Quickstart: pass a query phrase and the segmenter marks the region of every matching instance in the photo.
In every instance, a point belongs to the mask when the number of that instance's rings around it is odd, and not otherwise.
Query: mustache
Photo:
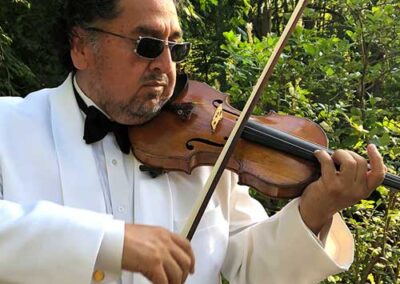
[[[169,81],[169,79],[167,75],[165,74],[158,74],[154,73],[146,76],[142,79],[142,83],[147,83],[155,81],[157,81],[163,84],[168,85]]]

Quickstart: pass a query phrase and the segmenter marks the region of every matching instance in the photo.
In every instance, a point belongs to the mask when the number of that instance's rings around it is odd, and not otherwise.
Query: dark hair
[[[120,12],[118,5],[120,0],[66,0],[62,5],[58,16],[59,18],[57,26],[55,28],[55,37],[56,47],[58,51],[61,62],[68,71],[75,70],[70,56],[71,41],[70,40],[73,35],[73,27],[86,27],[98,20],[110,20],[116,18]]]
[[[97,20],[111,20],[116,18],[120,13],[119,4],[119,0],[59,0],[61,8],[59,12],[57,24],[54,29],[55,45],[57,51],[62,65],[69,71],[75,70],[70,56],[71,42],[74,27],[87,27]],[[178,10],[181,1],[177,0],[173,0]]]

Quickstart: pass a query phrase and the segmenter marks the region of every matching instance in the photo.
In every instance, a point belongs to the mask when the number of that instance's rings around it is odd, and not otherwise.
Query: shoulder
[[[1,148],[0,152],[4,153],[4,149],[14,149],[16,144],[28,145],[33,141],[51,141],[52,137],[52,112],[51,105],[52,98],[63,92],[63,83],[60,87],[43,89],[29,94],[24,98],[6,97],[0,98],[0,140],[2,140],[0,147]],[[5,137],[8,139],[3,139]]]
[[[0,116],[4,115],[5,113],[6,112],[13,108],[14,108],[14,106],[22,102],[23,100],[23,98],[19,97],[0,97]]]
[[[28,94],[27,98],[7,97],[0,97],[0,127],[4,124],[10,125],[10,123],[21,122],[25,119],[30,120],[36,118],[39,113],[41,115],[46,114],[48,107],[48,97],[49,89],[45,89]]]
[[[24,98],[16,97],[0,97],[0,128],[5,124],[9,126],[15,123],[22,123],[27,122],[32,123],[44,120],[47,120],[50,114],[50,98],[58,93],[62,92],[65,87],[66,83],[62,84],[62,85],[55,88],[47,88],[36,91],[29,94]]]

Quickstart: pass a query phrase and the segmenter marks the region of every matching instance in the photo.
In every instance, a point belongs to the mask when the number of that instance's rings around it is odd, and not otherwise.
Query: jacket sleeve
[[[53,283],[57,284],[70,283],[87,284],[91,282],[94,268],[105,272],[105,281],[111,278],[120,278],[124,223],[113,219],[111,215],[101,214],[81,209],[74,209],[46,201],[38,201],[47,198],[62,204],[64,196],[54,198],[42,192],[50,192],[57,196],[58,173],[57,162],[43,163],[45,161],[51,161],[55,157],[51,150],[53,140],[48,131],[51,123],[47,96],[49,90],[36,95],[29,95],[27,99],[8,97],[0,97],[0,249],[0,283],[33,284]],[[25,150],[34,152],[28,163],[24,156]],[[32,136],[40,136],[40,139],[27,140]],[[26,136],[21,134],[28,133],[27,129],[35,129]],[[18,149],[14,153],[9,149]],[[53,182],[45,182],[47,178]],[[27,168],[33,168],[28,173]],[[42,168],[44,163],[48,166]],[[26,168],[20,166],[26,164]]]
[[[65,207],[45,201],[41,201],[33,204],[23,205],[0,199],[0,283],[30,283],[34,284],[49,283],[65,284],[70,283],[90,283],[94,266],[106,227],[112,220],[110,216],[89,211]]]
[[[283,284],[291,283],[304,284],[317,283],[330,275],[340,272],[349,268],[353,260],[354,243],[350,232],[338,214],[334,216],[333,223],[322,231],[326,231],[323,243],[313,234],[303,222],[298,209],[299,200],[295,199],[283,208],[280,212],[269,218],[260,204],[251,198],[248,193],[248,189],[242,186],[236,186],[231,193],[230,216],[230,236],[228,249],[223,268],[223,275],[233,284],[250,284],[254,283]]]

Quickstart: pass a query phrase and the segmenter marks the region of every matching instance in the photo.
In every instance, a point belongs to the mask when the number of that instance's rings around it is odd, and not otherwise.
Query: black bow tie
[[[118,145],[123,153],[129,154],[131,147],[128,134],[128,126],[110,120],[99,110],[93,106],[88,107],[78,93],[74,85],[74,93],[79,107],[86,115],[84,130],[84,135],[83,137],[87,144],[90,144],[99,141],[105,137],[109,132],[113,132],[115,136]]]

